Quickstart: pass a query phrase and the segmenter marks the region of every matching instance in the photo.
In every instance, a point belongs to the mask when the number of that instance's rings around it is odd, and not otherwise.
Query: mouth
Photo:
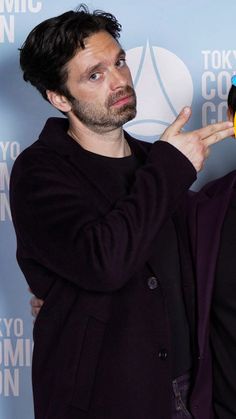
[[[128,95],[120,98],[111,105],[113,107],[118,107],[128,104],[132,103],[134,100],[134,95],[132,94],[133,95]]]

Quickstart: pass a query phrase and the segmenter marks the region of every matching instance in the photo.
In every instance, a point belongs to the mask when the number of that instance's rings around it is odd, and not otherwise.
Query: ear
[[[70,102],[65,96],[53,91],[47,90],[46,92],[49,102],[56,108],[61,111],[66,113],[70,111],[72,107]]]
[[[227,112],[227,116],[228,120],[234,123],[234,119],[235,119],[233,111],[230,107],[228,107]],[[231,137],[235,138],[236,136],[236,129],[234,125],[234,130],[235,134],[231,136]]]

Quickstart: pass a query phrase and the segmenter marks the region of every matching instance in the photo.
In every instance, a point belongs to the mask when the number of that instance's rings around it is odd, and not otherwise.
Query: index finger
[[[234,128],[232,127],[230,128],[229,128],[216,132],[208,137],[202,140],[207,147],[212,145],[224,139],[233,135],[234,133]]]
[[[204,127],[194,131],[197,133],[198,133],[200,139],[203,140],[219,132],[224,131],[228,129],[233,127],[233,123],[230,121],[225,121],[223,122],[216,123],[214,124],[208,125],[205,127]],[[225,138],[226,137],[222,137],[221,139]],[[232,135],[232,132],[231,134],[228,135]]]

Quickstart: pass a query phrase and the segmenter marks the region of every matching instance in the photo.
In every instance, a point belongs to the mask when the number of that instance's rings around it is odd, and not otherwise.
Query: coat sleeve
[[[154,143],[144,166],[137,171],[136,178],[129,195],[119,200],[111,207],[107,213],[100,213],[92,208],[83,188],[82,192],[70,181],[70,177],[59,166],[58,162],[43,156],[26,153],[16,161],[11,175],[10,196],[12,215],[17,237],[18,247],[18,257],[44,267],[50,272],[88,291],[111,292],[121,288],[147,260],[151,251],[154,238],[165,221],[175,210],[184,194],[196,177],[196,172],[189,160],[175,148],[167,143],[159,141]],[[31,278],[26,278],[29,283]]]

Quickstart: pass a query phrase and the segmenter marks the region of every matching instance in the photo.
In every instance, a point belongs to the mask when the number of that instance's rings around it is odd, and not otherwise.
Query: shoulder
[[[208,197],[212,197],[216,195],[224,193],[230,189],[235,187],[236,185],[236,170],[234,170],[227,174],[208,183],[201,189],[199,193],[202,193],[208,196]]]
[[[53,152],[54,151],[42,144],[38,140],[22,151],[15,161],[12,168],[10,178],[10,185],[11,195],[15,190],[21,191],[24,193],[35,188],[39,185],[44,185],[64,179],[68,178],[68,173],[65,175],[65,164],[58,154]]]
[[[46,147],[40,144],[41,143],[37,140],[32,144],[21,152],[15,161],[12,170],[12,174],[16,171],[26,171],[31,168],[35,167],[36,165],[41,164],[45,165],[48,160],[49,162],[50,158],[50,150],[46,150]]]
[[[197,192],[190,191],[188,194],[188,211],[192,210],[202,203],[202,202],[206,202],[211,200],[218,196],[222,199],[227,199],[228,196],[230,196],[231,192],[236,186],[236,170],[235,170],[227,174],[222,177],[218,178],[207,183],[202,189]]]

